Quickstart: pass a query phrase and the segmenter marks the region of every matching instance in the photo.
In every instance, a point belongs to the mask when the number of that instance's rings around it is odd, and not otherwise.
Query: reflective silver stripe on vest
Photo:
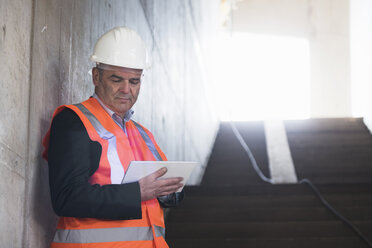
[[[165,239],[165,228],[161,227],[162,226],[153,225],[154,227],[156,237],[164,237]]]
[[[157,161],[161,161],[163,160],[160,155],[156,148],[151,139],[146,132],[142,127],[142,126],[137,123],[136,122],[132,120],[132,121],[137,128],[139,132],[144,140],[149,149],[152,153],[154,157],[155,157]]]
[[[110,176],[112,184],[121,184],[122,180],[124,176],[124,169],[119,158],[117,151],[116,140],[116,136],[104,128],[98,120],[84,105],[80,103],[75,105],[88,119],[91,123],[101,138],[107,140],[108,144],[107,157],[110,164],[110,169],[111,171]]]
[[[118,228],[110,228],[88,229],[57,229],[53,242],[60,243],[91,243],[110,242],[133,241],[138,241],[153,240],[153,233],[151,227],[120,227]],[[165,228],[158,226],[154,225],[156,237],[164,237]]]

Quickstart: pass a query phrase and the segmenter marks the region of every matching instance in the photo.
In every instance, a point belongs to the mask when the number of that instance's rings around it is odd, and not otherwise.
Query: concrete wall
[[[350,23],[351,45],[351,68],[352,90],[352,108],[354,116],[362,116],[367,126],[372,130],[372,73],[372,1],[368,0],[352,0],[350,3]]]
[[[0,186],[0,247],[22,247],[24,219],[25,193],[25,186],[28,181],[27,168],[27,155],[28,151],[27,146],[29,135],[28,129],[29,107],[30,69],[31,36],[32,24],[32,1],[16,0],[12,1],[0,0],[0,7],[0,106],[0,173],[1,177]]]
[[[350,43],[349,20],[349,0],[312,0],[309,5],[310,15],[310,31],[309,35],[310,43],[311,69],[311,117],[347,117],[351,116],[351,89],[350,66]]]
[[[311,70],[311,117],[340,117],[351,116],[350,51],[349,10],[349,0],[236,0],[236,8],[233,12],[233,31],[238,32],[246,32],[301,37],[308,39],[310,44]]]
[[[151,67],[146,73],[139,100],[136,106],[134,119],[148,127],[154,134],[159,144],[171,160],[195,160],[205,164],[210,152],[218,126],[218,121],[208,101],[208,75],[205,63],[209,47],[217,22],[219,0],[165,0],[161,1],[119,0],[22,0],[0,0],[0,40],[1,84],[0,99],[2,106],[0,124],[0,155],[2,181],[0,183],[0,247],[47,247],[54,232],[56,219],[50,205],[46,163],[41,158],[41,140],[48,128],[53,110],[59,105],[79,102],[89,97],[94,91],[88,71],[92,65],[88,60],[96,39],[107,30],[117,25],[126,25],[138,31],[147,44],[152,63]],[[204,168],[200,167],[190,183],[197,183]]]

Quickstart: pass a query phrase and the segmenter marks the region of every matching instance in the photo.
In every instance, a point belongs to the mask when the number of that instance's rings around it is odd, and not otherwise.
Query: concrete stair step
[[[291,150],[294,154],[292,155],[295,155],[301,158],[303,156],[314,155],[312,156],[326,157],[343,156],[343,154],[353,155],[360,154],[364,155],[365,156],[371,156],[371,153],[372,145],[354,145],[352,146],[348,146],[328,147],[326,150],[321,147],[310,147],[306,148],[293,146],[290,146]],[[295,137],[292,138],[295,139]]]
[[[334,173],[312,173],[298,172],[297,174],[299,178],[307,178],[318,185],[326,184],[330,182],[342,184],[343,183],[347,184],[351,184],[355,182],[366,183],[366,184],[370,183],[371,179],[371,173],[365,174],[359,174],[349,175],[346,173],[340,173],[342,174]]]
[[[207,186],[202,185],[200,186],[185,186],[185,192],[190,195],[195,196],[216,196],[259,195],[275,195],[279,194],[284,195],[302,195],[304,194],[313,195],[313,191],[306,185],[302,184],[282,184],[272,185],[267,183],[260,185],[250,185],[228,186],[211,186],[213,185]],[[321,193],[328,194],[357,194],[372,193],[372,183],[355,183],[351,184],[326,184],[316,185]]]
[[[227,204],[231,208],[262,208],[274,206],[277,207],[309,207],[307,206],[319,207],[323,206],[320,201],[315,195],[304,194],[302,195],[264,195],[236,196],[212,197],[187,195],[181,206],[176,209],[189,209],[192,211],[197,211],[193,208],[225,208]],[[372,209],[372,193],[370,194],[328,194],[324,195],[327,201],[336,207],[353,207],[351,206],[366,207]]]
[[[363,118],[321,118],[317,119],[301,120],[296,120],[284,121],[287,132],[291,133],[294,132],[298,133],[311,132],[316,132],[343,131],[341,132],[348,131],[366,131],[366,128],[363,122]]]
[[[309,221],[326,221],[339,220],[329,210],[322,206],[320,207],[290,207],[280,207],[273,205],[265,207],[257,208],[229,207],[229,205],[225,203],[225,207],[219,206],[214,208],[208,207],[199,207],[196,212],[195,209],[183,208],[182,207],[170,213],[167,218],[167,222],[191,222],[195,223],[204,222],[237,222],[241,221],[250,222],[262,222]],[[346,217],[351,221],[372,221],[372,215],[371,206],[366,207],[338,207],[337,211]]]
[[[234,239],[239,238],[304,238],[320,237],[324,238],[331,237],[355,237],[355,234],[345,225],[339,221],[297,221],[275,222],[244,222],[200,222],[196,223],[192,222],[169,222],[167,225],[167,238],[207,238],[214,239],[221,238],[226,239],[230,238]],[[366,236],[372,236],[372,221],[355,221],[354,223]]]
[[[372,173],[372,166],[370,161],[366,161],[364,168],[360,165],[353,167],[352,163],[336,163],[323,169],[322,166],[327,166],[324,164],[318,164],[315,166],[312,164],[307,164],[303,163],[299,168],[298,173],[303,175],[326,176],[329,174],[336,176],[364,176],[368,174],[370,176]],[[203,178],[210,180],[212,179],[217,182],[229,180],[229,178],[238,178],[242,181],[246,181],[246,184],[249,185],[249,178],[257,176],[254,170],[248,166],[251,166],[247,163],[246,166],[238,168],[240,167],[232,165],[228,167],[233,171],[226,174],[226,168],[222,167],[217,167],[207,175]],[[261,168],[261,171],[268,177],[270,177],[269,168]],[[231,182],[235,183],[234,181]]]
[[[341,237],[313,238],[309,238],[268,238],[264,239],[254,238],[249,238],[233,239],[229,238],[223,239],[224,238],[208,239],[204,238],[196,239],[198,238],[191,239],[183,238],[175,239],[166,239],[170,247],[181,248],[227,248],[245,248],[249,247],[260,248],[300,248],[328,248],[332,247],[343,248],[363,248],[367,247],[364,242],[360,239],[356,237]]]
[[[361,167],[365,166],[370,167],[372,166],[371,159],[372,161],[372,154],[364,152],[353,153],[349,152],[350,153],[346,153],[339,154],[334,154],[336,155],[328,154],[323,155],[319,154],[314,154],[314,156],[310,156],[313,154],[306,155],[304,154],[299,156],[298,153],[294,159],[296,165],[299,163],[306,163],[311,164],[315,166],[322,166],[323,168],[327,168],[327,166],[340,165],[345,164],[350,165],[351,162],[353,166],[354,165],[358,165]],[[217,163],[220,161],[216,161]]]
[[[352,133],[346,132],[340,133],[334,132],[336,133],[330,133],[323,133],[311,134],[313,133],[305,134],[299,134],[294,136],[288,135],[288,140],[291,146],[299,148],[312,147],[316,146],[317,147],[339,147],[356,146],[354,145],[361,146],[368,146],[372,145],[372,141],[371,137],[364,132],[356,132]]]

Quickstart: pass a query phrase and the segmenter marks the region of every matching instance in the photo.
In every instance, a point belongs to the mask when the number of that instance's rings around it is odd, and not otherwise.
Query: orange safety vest
[[[97,184],[101,185],[112,184],[120,184],[130,162],[134,160],[167,160],[165,156],[156,143],[151,133],[139,124],[133,121],[126,122],[127,136],[123,131],[114,121],[95,98],[91,98],[81,103],[73,105],[64,105],[57,108],[53,115],[53,118],[65,108],[71,109],[78,115],[85,127],[91,140],[99,142],[103,146],[98,168],[94,174],[90,177],[90,184]],[[107,220],[91,218],[60,217],[54,239],[50,248],[128,248],[151,248],[168,248],[164,238],[165,228],[163,210],[156,199],[141,202],[142,214],[142,218],[134,220]],[[49,143],[49,130],[43,141],[45,149],[43,156],[47,161],[47,151]]]

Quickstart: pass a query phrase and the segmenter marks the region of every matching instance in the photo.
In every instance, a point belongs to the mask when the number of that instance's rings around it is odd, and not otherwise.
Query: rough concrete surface
[[[16,0],[12,1],[0,0],[0,102],[0,173],[1,177],[0,186],[0,247],[22,247],[24,224],[25,194],[27,154],[28,126],[28,116],[30,77],[31,27],[32,29],[32,1],[28,1]]]
[[[311,69],[311,115],[313,118],[322,117],[347,117],[351,116],[351,95],[350,56],[350,25],[349,8],[350,0],[330,0],[326,1],[318,0],[309,1],[311,10],[310,19],[310,31],[309,35],[310,45]]]
[[[218,126],[218,121],[209,101],[207,67],[205,63],[216,26],[219,4],[219,0],[164,0],[160,1],[132,0],[11,0],[0,0],[0,70],[1,76],[0,107],[0,171],[3,179],[0,183],[0,247],[48,247],[54,233],[57,218],[51,208],[47,175],[48,167],[41,157],[42,148],[41,141],[49,126],[53,110],[59,105],[81,102],[93,94],[93,86],[88,72],[93,65],[89,60],[95,42],[100,35],[114,26],[125,25],[137,30],[145,41],[150,55],[151,67],[146,71],[139,99],[135,107],[135,119],[150,129],[170,160],[195,160],[201,162],[189,183],[198,183],[211,150]]]

